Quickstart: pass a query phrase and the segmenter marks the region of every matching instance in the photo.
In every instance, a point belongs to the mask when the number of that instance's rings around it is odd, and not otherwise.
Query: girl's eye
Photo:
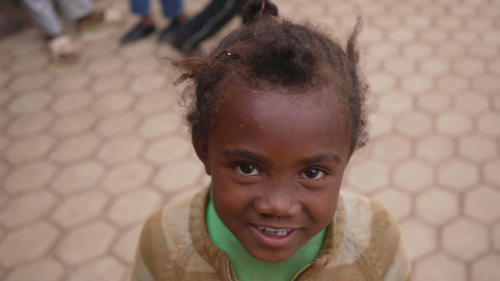
[[[237,169],[240,174],[248,176],[257,176],[259,175],[259,171],[258,170],[254,165],[247,163],[242,163],[237,165]]]
[[[309,168],[305,170],[304,170],[302,174],[302,177],[308,179],[314,180],[318,180],[322,178],[325,174],[326,173],[317,168]]]

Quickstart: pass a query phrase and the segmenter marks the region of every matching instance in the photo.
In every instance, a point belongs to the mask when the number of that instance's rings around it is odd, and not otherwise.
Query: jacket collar
[[[215,269],[219,276],[224,280],[237,280],[233,273],[230,257],[226,252],[217,248],[211,240],[208,233],[206,222],[206,210],[209,196],[210,188],[207,187],[197,192],[191,203],[189,214],[189,234],[195,249],[206,262]],[[322,248],[318,256],[313,262],[309,271],[314,274],[320,271],[332,258],[338,248],[344,237],[345,223],[345,210],[344,201],[341,194],[339,196],[336,211],[333,218],[332,223],[328,226]]]

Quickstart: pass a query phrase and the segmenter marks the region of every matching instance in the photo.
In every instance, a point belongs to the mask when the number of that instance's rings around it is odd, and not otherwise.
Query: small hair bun
[[[243,24],[249,24],[253,23],[257,21],[264,16],[268,16],[277,17],[278,15],[278,9],[276,5],[268,0],[249,0],[242,10],[241,12],[243,19]]]

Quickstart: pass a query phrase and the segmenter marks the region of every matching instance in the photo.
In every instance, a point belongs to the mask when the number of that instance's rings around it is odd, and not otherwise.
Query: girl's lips
[[[250,224],[249,226],[256,239],[266,246],[275,248],[282,247],[290,243],[295,236],[299,230],[299,229],[294,228],[290,228],[286,235],[281,236],[268,234],[263,232],[258,226]]]

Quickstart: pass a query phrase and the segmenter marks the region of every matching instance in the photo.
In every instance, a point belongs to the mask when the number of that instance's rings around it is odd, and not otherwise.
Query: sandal
[[[81,47],[79,43],[75,40],[71,38],[67,35],[61,35],[54,38],[49,41],[48,46],[51,57],[54,62],[64,64],[73,64],[79,61],[80,55],[80,51]]]

